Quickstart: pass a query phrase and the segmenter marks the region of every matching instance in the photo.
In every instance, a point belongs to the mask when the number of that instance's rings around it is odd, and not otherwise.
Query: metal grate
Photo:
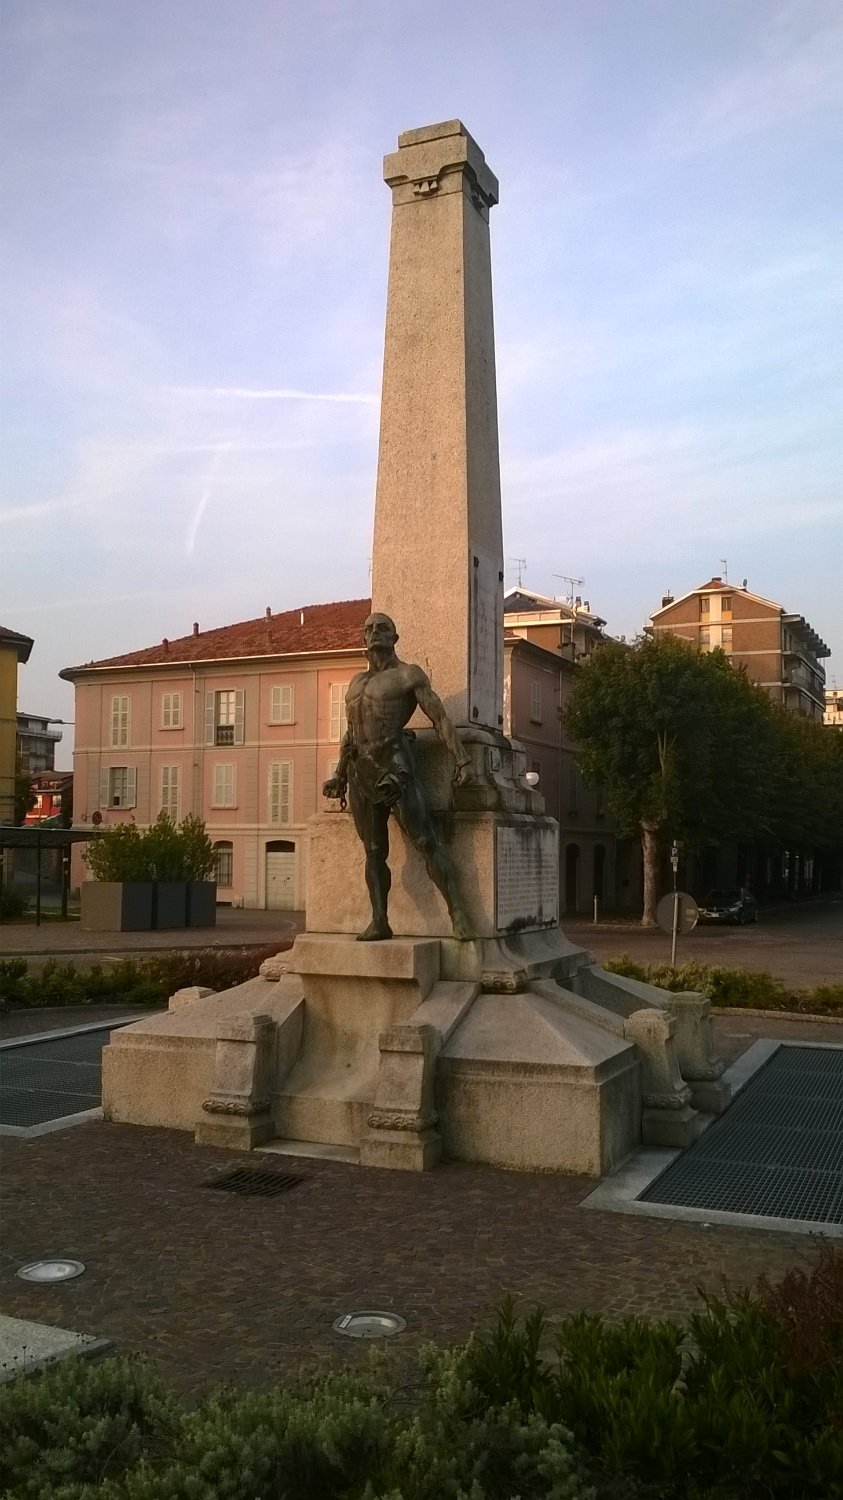
[[[114,1028],[114,1023],[108,1027],[47,1041],[0,1049],[0,1124],[25,1128],[49,1122],[77,1113],[99,1107],[101,1100],[101,1059],[102,1049]]]
[[[724,1116],[640,1194],[640,1201],[820,1224],[843,1224],[843,1048],[782,1046],[746,1085]]]
[[[248,1196],[275,1197],[293,1188],[306,1180],[303,1176],[275,1171],[261,1167],[245,1167],[241,1166],[227,1171],[203,1185],[209,1188]]]

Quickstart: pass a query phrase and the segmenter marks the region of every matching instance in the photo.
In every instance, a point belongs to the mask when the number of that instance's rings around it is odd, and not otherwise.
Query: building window
[[[219,763],[214,766],[213,797],[213,806],[220,808],[235,807],[236,768],[233,763]]]
[[[731,620],[732,616],[732,594],[723,594],[721,597],[721,619],[726,619]]]
[[[114,695],[111,699],[111,731],[110,742],[112,747],[126,747],[129,743],[130,722],[129,711],[129,695]]]
[[[699,607],[700,619],[708,621],[710,614],[710,596],[700,596]]]
[[[233,844],[229,841],[219,841],[214,845],[215,865],[215,879],[218,887],[227,888],[231,887],[233,883]]]
[[[268,795],[269,799],[269,823],[276,826],[288,826],[292,821],[292,762],[287,761],[270,762]]]
[[[542,723],[542,700],[541,683],[537,681],[531,681],[530,708],[530,718],[532,722]]]
[[[211,745],[231,745],[244,743],[244,690],[223,690],[206,694],[206,728],[205,743]]]
[[[339,743],[343,738],[346,728],[345,695],[347,683],[331,683],[330,688],[329,740],[333,743]]]
[[[181,692],[162,693],[161,704],[161,729],[182,729],[182,696]]]
[[[701,625],[699,633],[699,645],[701,650],[710,650],[710,627]]]
[[[136,806],[136,767],[116,766],[101,770],[100,802],[103,807],[127,808]]]
[[[160,769],[160,810],[168,815],[175,822],[179,821],[180,811],[180,765],[163,765]]]
[[[270,722],[276,724],[292,724],[294,720],[294,690],[291,684],[272,686],[270,697]]]
[[[732,651],[732,627],[730,625],[721,627],[721,646],[724,652],[729,653]]]

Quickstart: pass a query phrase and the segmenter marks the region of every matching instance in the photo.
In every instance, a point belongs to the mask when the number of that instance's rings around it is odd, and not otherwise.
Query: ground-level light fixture
[[[406,1328],[406,1321],[397,1314],[380,1311],[365,1310],[345,1314],[334,1320],[332,1327],[335,1332],[350,1337],[370,1339],[388,1337],[401,1332]]]
[[[19,1268],[16,1275],[25,1281],[43,1284],[51,1284],[76,1278],[85,1272],[85,1265],[78,1260],[65,1258],[51,1258],[28,1262]]]

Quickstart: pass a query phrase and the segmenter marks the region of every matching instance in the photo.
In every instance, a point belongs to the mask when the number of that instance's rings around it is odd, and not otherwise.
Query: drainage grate
[[[209,1188],[249,1196],[274,1197],[290,1190],[307,1179],[303,1176],[275,1171],[261,1167],[238,1167],[217,1176],[203,1185]]]
[[[46,1123],[70,1115],[99,1107],[101,1100],[101,1053],[116,1023],[107,1027],[42,1042],[21,1044],[0,1049],[0,1124],[24,1128]]]
[[[640,1194],[640,1201],[820,1224],[843,1224],[843,1048],[782,1046],[745,1086],[724,1116]]]

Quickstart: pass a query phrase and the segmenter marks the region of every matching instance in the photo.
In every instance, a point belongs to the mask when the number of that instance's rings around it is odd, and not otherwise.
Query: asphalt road
[[[761,911],[758,923],[745,926],[700,925],[691,933],[678,939],[677,964],[693,959],[707,963],[769,971],[784,982],[802,990],[821,984],[843,983],[843,899],[839,898],[820,903]],[[659,929],[644,929],[637,925],[572,923],[563,921],[564,931],[602,959],[625,954],[639,963],[670,963],[671,937]]]

